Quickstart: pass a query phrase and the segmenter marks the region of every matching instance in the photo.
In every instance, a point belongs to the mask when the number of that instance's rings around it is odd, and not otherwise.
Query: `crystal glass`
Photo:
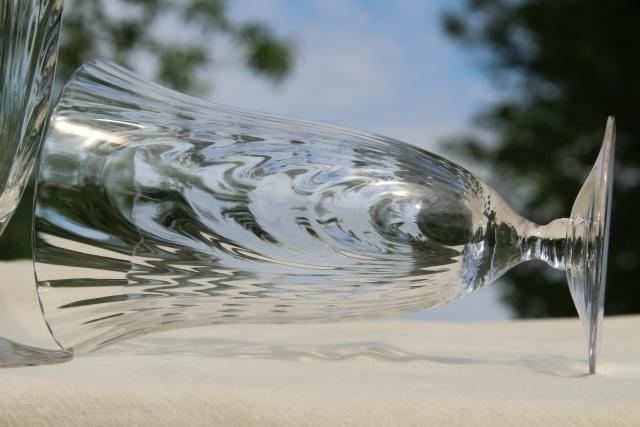
[[[571,293],[587,332],[590,371],[595,373],[597,344],[602,321],[613,159],[614,121],[609,119],[600,156],[578,196],[570,217],[540,227],[517,215],[493,189],[465,169],[431,153],[392,139],[344,128],[253,113],[200,101],[144,80],[111,63],[95,62],[84,65],[66,86],[53,115],[38,174],[34,225],[34,259],[40,302],[51,333],[63,348],[75,352],[90,351],[128,337],[172,328],[242,322],[292,322],[333,321],[389,316],[430,308],[452,301],[488,284],[520,262],[542,259],[554,268],[566,270]]]
[[[62,4],[62,0],[1,0],[0,5],[0,183],[0,233],[1,235],[16,207],[31,173],[48,120],[51,91],[56,62]]]
[[[21,198],[34,166],[49,120],[51,92],[56,63],[62,6],[62,0],[0,0],[0,235],[3,232]],[[0,366],[8,366],[58,362],[70,359],[70,353],[56,349],[41,348],[10,340],[17,331],[12,317],[10,322],[0,324]],[[0,318],[8,316],[15,304],[14,295],[7,291],[12,285],[3,279],[0,283]],[[38,339],[33,344],[42,344]],[[15,337],[24,338],[22,334]]]

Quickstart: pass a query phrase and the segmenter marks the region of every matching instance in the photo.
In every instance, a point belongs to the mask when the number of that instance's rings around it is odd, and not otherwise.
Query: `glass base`
[[[71,360],[73,356],[71,352],[60,350],[49,350],[25,345],[0,337],[0,368],[46,365],[65,362]]]
[[[588,345],[589,372],[593,375],[596,371],[597,349],[601,334],[604,308],[604,298],[606,283],[607,260],[609,237],[614,159],[615,133],[615,121],[613,117],[608,117],[603,144],[596,162],[577,197],[571,213],[571,225],[568,237],[567,278],[573,299],[586,334]]]
[[[71,360],[72,354],[61,349],[52,337],[45,323],[36,293],[32,265],[30,261],[24,260],[1,264],[0,297],[0,368],[52,364]]]

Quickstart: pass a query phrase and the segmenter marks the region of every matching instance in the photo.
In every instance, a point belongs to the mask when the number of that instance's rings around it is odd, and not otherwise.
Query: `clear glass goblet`
[[[587,333],[590,372],[595,372],[597,343],[602,323],[613,163],[614,121],[610,117],[599,156],[576,200],[571,216],[540,227],[517,215],[492,188],[466,170],[434,154],[389,138],[344,128],[258,114],[204,102],[151,83],[111,63],[92,62],[82,67],[66,86],[53,115],[39,170],[35,209],[34,258],[40,302],[50,330],[62,348],[76,352],[93,350],[125,338],[170,328],[241,322],[293,322],[332,321],[388,316],[426,309],[455,300],[495,280],[517,263],[541,259],[554,268],[566,270],[571,293]]]

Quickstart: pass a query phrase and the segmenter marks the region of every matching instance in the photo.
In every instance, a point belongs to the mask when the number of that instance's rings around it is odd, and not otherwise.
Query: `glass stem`
[[[544,261],[552,267],[562,270],[566,270],[567,240],[567,232],[570,226],[570,221],[567,217],[553,221],[546,225],[542,225],[532,224],[528,225],[522,234],[521,249],[522,247],[522,261],[539,259]]]

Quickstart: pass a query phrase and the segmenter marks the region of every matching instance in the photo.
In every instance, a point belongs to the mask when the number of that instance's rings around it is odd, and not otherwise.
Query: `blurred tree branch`
[[[58,74],[66,81],[73,71],[87,60],[97,57],[107,57],[124,66],[135,68],[136,58],[142,57],[157,64],[155,80],[175,89],[187,93],[202,89],[208,83],[197,80],[197,71],[211,65],[213,61],[211,47],[213,38],[222,36],[230,39],[243,53],[247,67],[259,75],[277,82],[286,76],[293,64],[294,44],[292,40],[277,37],[265,24],[255,22],[239,23],[228,20],[227,0],[120,0],[116,1],[94,0],[66,0],[58,70]],[[177,35],[187,30],[199,32],[201,36],[182,40]],[[162,31],[170,25],[170,31]]]

